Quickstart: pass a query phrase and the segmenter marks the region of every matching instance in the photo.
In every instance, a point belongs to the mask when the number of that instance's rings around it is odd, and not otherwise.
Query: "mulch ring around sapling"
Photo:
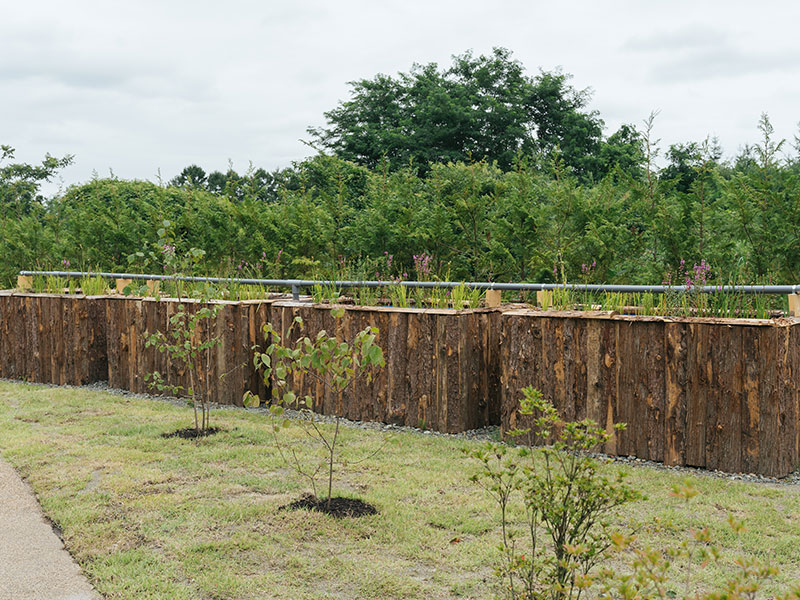
[[[179,429],[175,431],[162,434],[161,438],[175,438],[175,437],[183,439],[195,439],[203,437],[207,437],[223,431],[222,429],[216,427],[212,427],[199,431],[193,427],[186,427],[188,428]]]
[[[311,510],[324,513],[336,518],[350,517],[355,518],[365,516],[374,515],[378,513],[377,509],[372,505],[361,500],[353,498],[337,497],[331,497],[329,503],[328,499],[320,499],[310,494],[304,494],[301,498],[289,504],[280,507],[279,510],[295,510],[302,509]]]

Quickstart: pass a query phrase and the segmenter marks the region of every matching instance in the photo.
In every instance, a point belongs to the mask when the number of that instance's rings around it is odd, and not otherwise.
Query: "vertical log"
[[[790,401],[790,407],[798,417],[794,420],[795,425],[794,429],[793,452],[794,460],[795,464],[800,463],[800,324],[795,323],[790,326],[790,332],[789,355],[790,359],[789,378],[790,376],[789,388],[791,392]]]
[[[62,309],[61,313],[62,319],[63,345],[63,350],[60,359],[61,364],[62,380],[65,384],[69,384],[73,382],[73,378],[76,367],[76,358],[80,350],[77,346],[76,339],[74,304],[74,298],[68,295],[61,298]]]
[[[742,359],[742,327],[716,325],[708,325],[716,335],[711,343],[713,375],[709,403],[713,400],[715,417],[713,421],[709,414],[708,422],[713,425],[713,433],[707,436],[707,467],[728,472],[740,472],[742,467],[742,437],[741,433],[742,407],[744,403],[744,365]]]
[[[14,312],[13,316],[14,330],[13,336],[17,342],[14,351],[15,359],[14,363],[15,371],[13,377],[17,379],[25,379],[27,372],[27,360],[30,354],[29,342],[27,338],[27,333],[25,329],[25,308],[24,304],[25,300],[24,296],[13,296],[13,302]]]
[[[108,322],[106,318],[108,299],[104,297],[94,297],[89,301],[89,317],[88,330],[89,358],[90,382],[108,380],[108,361],[107,334]]]
[[[75,318],[74,325],[76,334],[75,339],[76,355],[77,357],[74,384],[81,385],[92,382],[91,362],[92,348],[90,337],[90,330],[93,325],[90,319],[90,308],[92,301],[85,298],[76,298],[73,303],[75,307],[74,314]]]
[[[741,422],[741,470],[747,473],[757,473],[759,469],[760,444],[759,439],[760,415],[759,374],[760,370],[759,357],[760,352],[761,328],[749,326],[742,328],[743,372],[743,406]]]
[[[759,447],[758,473],[770,476],[779,476],[779,458],[778,446],[780,442],[780,390],[778,385],[779,369],[779,330],[774,327],[763,327],[756,333],[760,336],[758,360],[759,367],[758,376],[759,402],[760,406]]]
[[[132,300],[134,311],[133,328],[135,332],[136,343],[135,346],[136,357],[134,362],[135,366],[135,370],[133,376],[132,386],[137,393],[145,393],[148,391],[145,376],[147,372],[147,358],[150,353],[150,349],[146,348],[146,323],[145,304],[151,302],[140,299]]]
[[[800,324],[794,323],[790,326],[789,357],[789,381],[787,386],[790,391],[789,404],[789,409],[794,412],[795,417],[793,419],[794,428],[793,451],[792,456],[794,465],[800,464]]]
[[[647,420],[638,437],[640,450],[648,460],[663,462],[665,442],[664,437],[664,420],[666,399],[664,358],[665,354],[665,327],[663,322],[644,322],[643,335],[641,345],[645,359],[645,375],[641,393],[645,399],[646,416]]]
[[[624,423],[625,429],[619,432],[616,437],[616,448],[617,454],[625,456],[632,455],[636,452],[636,438],[637,430],[640,426],[636,418],[639,399],[636,395],[638,390],[637,380],[639,368],[636,362],[641,358],[636,355],[634,343],[635,334],[632,330],[634,326],[633,321],[617,321],[617,385],[618,389],[615,424]]]
[[[104,307],[106,319],[106,331],[107,381],[110,388],[115,389],[118,387],[117,380],[117,375],[119,372],[119,344],[118,325],[116,311],[116,302],[109,298]]]
[[[603,330],[601,337],[601,344],[603,360],[602,365],[603,387],[605,394],[605,405],[606,409],[605,426],[606,433],[611,435],[605,445],[604,451],[609,454],[614,455],[620,454],[618,447],[620,432],[615,429],[616,424],[623,422],[619,419],[619,365],[617,356],[620,322],[611,320]]]
[[[782,477],[793,472],[798,465],[798,453],[796,444],[798,424],[798,406],[792,383],[792,352],[796,353],[799,349],[791,347],[791,327],[783,325],[775,328],[779,356],[778,365],[779,409],[778,422],[780,435],[778,441],[778,454],[776,468],[778,475]]]
[[[361,379],[365,382],[365,390],[371,400],[371,413],[377,421],[387,423],[390,419],[390,406],[388,369],[384,368],[373,371],[371,381],[367,381],[367,378],[361,375]],[[386,330],[381,327],[381,311],[371,307],[368,309],[364,308],[360,309],[363,316],[362,327],[378,327],[377,344],[383,348],[386,344],[382,342],[381,332]]]
[[[560,415],[564,416],[566,400],[566,379],[563,348],[564,344],[564,319],[546,316],[542,318],[542,341],[541,345],[542,367],[538,384],[544,399],[551,402]],[[554,431],[546,442],[551,444],[558,432]]]
[[[500,382],[502,369],[502,363],[500,357],[501,311],[497,310],[481,314],[482,342],[483,359],[481,363],[484,369],[483,376],[483,387],[487,405],[487,425],[499,425],[501,421],[501,407],[502,403]]]
[[[686,446],[686,464],[690,466],[705,467],[706,461],[706,407],[708,390],[710,385],[708,363],[708,333],[709,329],[707,325],[691,322],[688,326],[688,380]]]
[[[461,338],[459,342],[469,357],[469,362],[462,366],[461,379],[462,395],[459,400],[468,416],[464,426],[465,430],[471,430],[488,424],[488,414],[487,395],[483,387],[483,376],[487,369],[483,338],[483,332],[480,324],[481,318],[487,316],[473,310],[463,312],[460,318],[461,328]]]
[[[686,324],[678,322],[667,322],[665,326],[665,362],[666,374],[665,441],[664,462],[668,465],[684,465],[686,459],[685,455],[687,418],[687,347]]]
[[[387,421],[393,424],[417,427],[417,423],[409,418],[410,390],[410,384],[407,376],[408,362],[407,346],[408,332],[408,312],[381,311],[381,325],[379,337],[379,343],[384,350],[384,357],[386,361],[387,381],[387,400],[388,410]]]
[[[30,352],[27,367],[26,380],[34,382],[42,382],[41,359],[41,353],[40,348],[41,340],[39,336],[39,298],[31,296],[24,296],[26,321],[25,319],[26,335]],[[3,356],[0,360],[4,360]]]
[[[64,354],[65,350],[64,339],[64,320],[63,298],[53,295],[49,299],[51,303],[52,310],[50,324],[54,343],[52,347],[51,363],[52,373],[52,383],[60,385],[64,385]]]
[[[587,324],[591,319],[579,318],[571,318],[572,330],[569,338],[571,343],[571,357],[569,361],[569,369],[567,379],[567,392],[569,397],[567,401],[568,413],[572,416],[567,420],[582,421],[587,418],[588,413],[587,398],[588,387],[586,346],[587,342]],[[567,341],[565,337],[565,350],[567,346]]]
[[[0,377],[5,378],[9,377],[8,371],[11,360],[9,349],[9,335],[8,326],[9,320],[8,309],[9,295],[4,292],[0,292]]]
[[[442,321],[445,334],[445,340],[446,352],[444,358],[446,366],[446,392],[443,397],[445,421],[445,431],[449,433],[456,433],[468,429],[469,417],[466,410],[466,404],[471,398],[466,397],[468,390],[465,385],[466,381],[466,375],[471,357],[468,347],[464,341],[467,332],[462,330],[464,323],[461,311],[454,311],[447,314],[441,314],[438,318]]]
[[[409,368],[410,399],[414,406],[409,406],[409,414],[414,422],[414,426],[425,429],[433,429],[437,428],[436,413],[431,408],[434,402],[435,387],[433,384],[436,378],[434,362],[434,356],[435,348],[433,332],[431,326],[432,320],[426,309],[418,309],[408,314],[408,337],[406,362]]]
[[[586,397],[584,403],[586,407],[584,417],[594,422],[605,429],[610,435],[614,436],[614,416],[609,414],[610,401],[616,396],[616,382],[614,362],[615,358],[614,337],[616,326],[613,322],[607,319],[599,318],[595,319],[587,319],[585,325],[585,341],[582,348],[583,360],[586,367]],[[613,448],[614,441],[612,437],[606,445],[598,450],[608,452]]]

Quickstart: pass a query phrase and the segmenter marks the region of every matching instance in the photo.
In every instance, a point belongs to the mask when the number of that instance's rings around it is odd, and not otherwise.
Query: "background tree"
[[[42,264],[50,257],[60,224],[41,193],[41,185],[52,180],[59,170],[72,163],[73,157],[69,155],[59,158],[47,154],[41,164],[35,165],[14,161],[15,149],[8,145],[0,145],[0,258],[0,283],[6,284],[12,282],[20,268]]]
[[[397,78],[381,74],[373,78],[351,82],[351,98],[325,114],[329,126],[308,129],[318,145],[352,162],[374,168],[386,157],[393,170],[415,164],[424,175],[437,162],[485,160],[506,171],[512,167],[518,154],[548,153],[559,147],[566,164],[581,178],[598,176],[602,166],[596,155],[601,144],[603,123],[595,111],[585,111],[591,93],[587,90],[577,90],[568,84],[569,76],[558,71],[530,77],[506,48],[497,48],[488,56],[475,56],[470,52],[453,57],[453,65],[441,70],[436,63],[415,64],[408,73],[400,73]]]

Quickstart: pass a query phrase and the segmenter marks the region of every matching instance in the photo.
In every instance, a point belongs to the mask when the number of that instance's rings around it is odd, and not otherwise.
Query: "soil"
[[[375,515],[378,511],[374,506],[359,499],[340,497],[331,497],[330,502],[326,499],[319,499],[310,494],[305,494],[299,499],[287,505],[282,506],[279,510],[296,510],[301,509],[312,510],[324,513],[337,518],[350,517],[355,518],[364,516]]]
[[[211,427],[199,432],[193,427],[186,427],[188,428],[179,429],[169,433],[162,434],[161,438],[172,438],[177,437],[183,439],[194,439],[209,436],[221,432],[222,430],[215,427]]]

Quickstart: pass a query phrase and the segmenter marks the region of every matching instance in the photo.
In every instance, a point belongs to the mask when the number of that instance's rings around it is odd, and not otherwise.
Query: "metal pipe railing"
[[[415,281],[391,281],[369,280],[360,281],[340,280],[269,279],[179,276],[129,273],[91,272],[69,271],[20,271],[20,276],[90,277],[97,276],[112,279],[126,279],[137,280],[221,283],[230,283],[291,288],[293,298],[299,301],[300,291],[320,284],[343,288],[369,287],[373,288],[397,285],[412,288],[439,288],[450,289],[463,285],[473,289],[512,291],[535,291],[564,289],[581,292],[662,293],[686,293],[686,292],[711,294],[718,293],[730,293],[784,295],[800,293],[800,284],[790,285],[724,285],[720,286],[708,285],[689,288],[677,285],[576,284],[471,282]]]

